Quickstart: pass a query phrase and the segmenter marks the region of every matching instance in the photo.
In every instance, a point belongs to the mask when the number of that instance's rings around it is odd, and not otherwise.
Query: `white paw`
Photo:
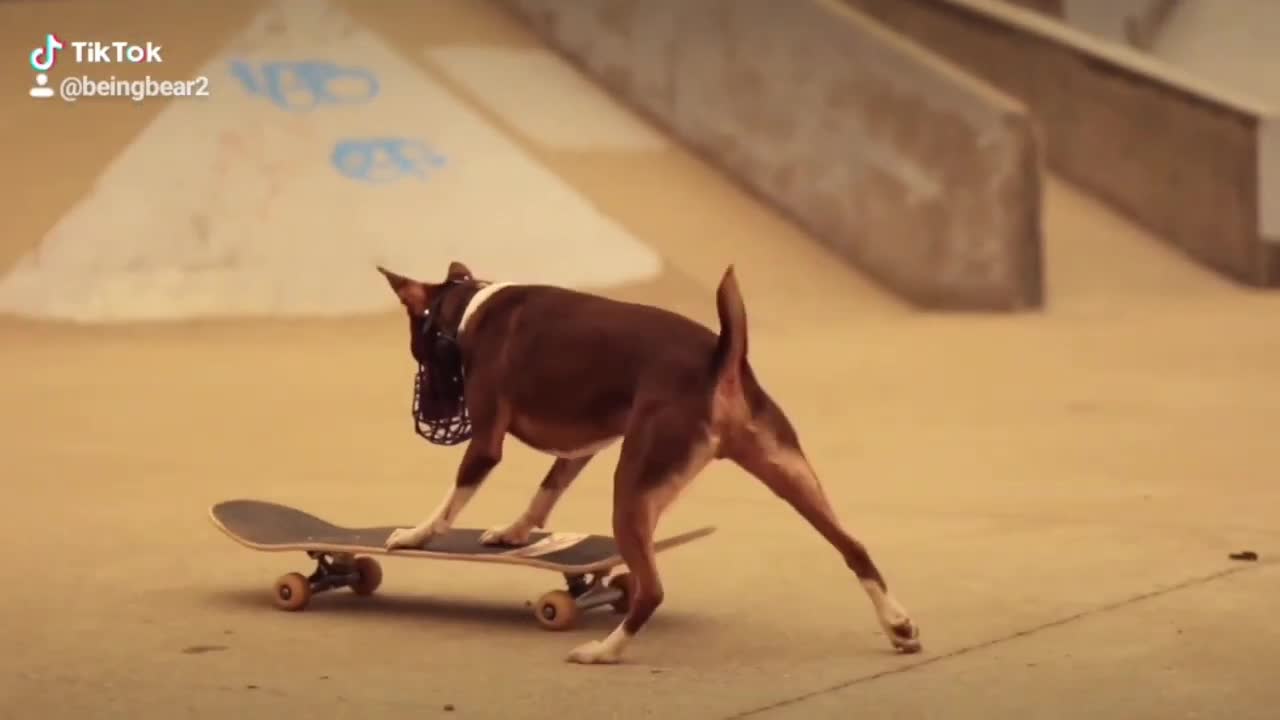
[[[607,644],[601,641],[590,641],[572,650],[567,658],[568,662],[580,664],[615,664],[620,662],[620,655],[616,651],[611,652]]]
[[[480,540],[483,545],[498,545],[521,546],[528,544],[532,532],[532,528],[518,521],[509,526],[492,528],[482,534]]]
[[[395,530],[389,535],[384,544],[387,550],[393,550],[399,548],[419,548],[434,535],[430,528],[424,531],[416,528],[407,529],[403,528]]]
[[[908,619],[896,625],[886,625],[885,629],[894,648],[905,654],[913,654],[922,651],[922,644],[920,640],[918,627]]]

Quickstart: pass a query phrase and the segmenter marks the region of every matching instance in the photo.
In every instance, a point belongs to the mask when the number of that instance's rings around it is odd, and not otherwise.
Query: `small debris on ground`
[[[1256,552],[1248,550],[1234,553],[1229,555],[1229,559],[1240,561],[1248,561],[1252,562],[1256,561],[1260,558]]]
[[[451,704],[445,704],[442,709],[446,712],[452,712],[456,709],[454,705],[450,703]]]
[[[227,646],[219,645],[194,645],[184,648],[181,652],[185,654],[202,654],[212,652],[224,651],[228,649]]]

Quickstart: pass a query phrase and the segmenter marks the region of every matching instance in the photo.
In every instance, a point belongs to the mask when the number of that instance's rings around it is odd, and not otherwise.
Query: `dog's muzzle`
[[[429,366],[420,365],[414,383],[413,413],[416,433],[432,444],[450,446],[465,442],[471,438],[472,428],[464,400],[460,395],[455,398],[438,398],[435,391],[441,384],[438,376],[434,376]],[[452,404],[452,411],[441,411]],[[457,382],[461,385],[461,377]]]
[[[420,333],[415,339],[414,355],[420,361],[415,380],[412,406],[416,433],[435,445],[451,446],[466,442],[473,435],[464,395],[464,378],[461,352],[456,339],[444,333],[433,321],[436,312],[429,312],[423,321]]]

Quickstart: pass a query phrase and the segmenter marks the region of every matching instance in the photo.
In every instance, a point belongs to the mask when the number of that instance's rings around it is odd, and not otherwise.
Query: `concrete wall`
[[[1070,26],[1116,43],[1132,45],[1136,47],[1147,47],[1154,32],[1173,9],[1175,3],[1170,0],[1063,0],[1062,17]]]
[[[1042,126],[1051,167],[1178,246],[1203,263],[1245,283],[1262,286],[1280,285],[1280,248],[1263,240],[1264,207],[1273,206],[1277,169],[1262,145],[1263,128],[1274,113],[1261,103],[1213,89],[1139,52],[1098,40],[1029,11],[987,0],[844,0],[1026,102]]]
[[[1041,304],[1040,159],[1037,142],[1023,106],[835,2],[804,0],[781,3],[768,0],[502,0],[547,41],[614,92],[786,212],[814,234],[892,290],[922,307],[936,308],[1013,309]]]
[[[1261,202],[1261,231],[1264,241],[1273,246],[1280,246],[1280,117],[1271,117],[1264,122],[1260,134],[1259,191]],[[1272,250],[1273,259],[1280,251]],[[1280,267],[1275,271],[1280,274]]]
[[[1065,10],[1064,5],[1067,0],[1003,0],[1014,5],[1039,12],[1050,16],[1059,18],[1063,17]]]
[[[1035,11],[1063,21],[1075,28],[1116,43],[1125,44],[1144,49],[1149,48],[1155,37],[1169,17],[1182,3],[1178,0],[999,0],[1007,4]]]
[[[1228,87],[1247,93],[1274,108],[1280,108],[1280,26],[1280,3],[1275,0],[1231,0],[1227,2],[1182,2],[1161,29],[1148,49],[1153,56],[1219,87]]]

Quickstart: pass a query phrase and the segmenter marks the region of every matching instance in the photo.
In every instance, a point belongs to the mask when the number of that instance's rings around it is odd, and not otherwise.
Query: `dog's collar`
[[[478,285],[478,289],[469,300],[462,314],[457,330],[457,336],[461,337],[465,332],[476,311],[497,291],[515,284],[505,282],[499,283],[485,282]]]
[[[470,306],[471,298],[467,298],[468,302],[456,323],[449,321],[442,312],[445,301],[463,285],[463,281],[451,281],[439,290],[431,303],[420,318],[420,331],[426,336],[433,336],[457,343],[466,315],[466,311]],[[474,285],[471,287],[484,287],[481,285]]]

